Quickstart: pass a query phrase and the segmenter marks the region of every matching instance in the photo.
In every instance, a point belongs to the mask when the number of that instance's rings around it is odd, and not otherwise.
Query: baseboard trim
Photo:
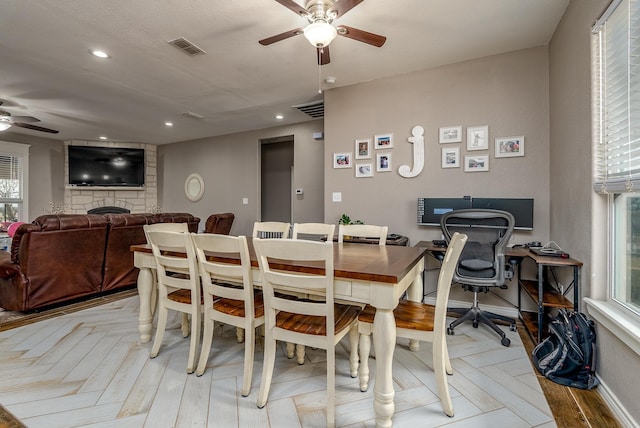
[[[636,422],[617,397],[600,378],[600,383],[597,389],[603,399],[607,404],[611,411],[622,425],[627,428],[632,428],[640,426],[637,420]]]

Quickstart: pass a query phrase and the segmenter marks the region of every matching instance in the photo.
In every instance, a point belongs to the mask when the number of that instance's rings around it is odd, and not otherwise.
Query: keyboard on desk
[[[447,242],[444,240],[432,240],[433,245],[434,245],[438,247],[447,247]]]

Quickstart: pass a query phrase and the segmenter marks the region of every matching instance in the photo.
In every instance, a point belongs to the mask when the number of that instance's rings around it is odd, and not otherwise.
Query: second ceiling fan
[[[266,46],[297,35],[304,34],[311,44],[317,48],[318,65],[324,65],[330,63],[329,44],[338,35],[379,47],[385,43],[386,37],[344,25],[333,26],[332,22],[365,0],[308,0],[305,8],[292,0],[274,0],[308,20],[310,24],[303,28],[297,28],[260,40],[259,43]]]

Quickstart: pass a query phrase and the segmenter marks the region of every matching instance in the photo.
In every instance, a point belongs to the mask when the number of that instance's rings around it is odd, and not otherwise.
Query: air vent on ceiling
[[[191,112],[183,112],[182,115],[189,118],[200,120],[204,119],[204,116],[199,115],[199,114]]]
[[[190,56],[199,55],[205,54],[206,52],[185,38],[181,37],[167,42],[170,44],[181,50]]]
[[[314,118],[324,118],[324,103],[323,99],[318,101],[315,101],[308,103],[296,105],[292,107]]]

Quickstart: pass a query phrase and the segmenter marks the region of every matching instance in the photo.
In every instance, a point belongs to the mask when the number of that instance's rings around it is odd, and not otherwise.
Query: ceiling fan
[[[19,127],[32,130],[56,134],[60,131],[31,124],[34,122],[40,122],[40,120],[34,117],[30,116],[14,116],[9,112],[5,110],[0,109],[0,131],[3,131],[13,126]],[[0,105],[4,104],[4,100],[0,100]]]
[[[260,40],[260,44],[265,46],[297,35],[304,34],[311,44],[317,48],[318,64],[323,65],[330,63],[329,44],[338,35],[379,47],[385,43],[386,37],[344,25],[332,26],[332,22],[365,0],[307,0],[305,8],[292,0],[274,0],[308,20],[310,24],[303,28],[297,28]]]

